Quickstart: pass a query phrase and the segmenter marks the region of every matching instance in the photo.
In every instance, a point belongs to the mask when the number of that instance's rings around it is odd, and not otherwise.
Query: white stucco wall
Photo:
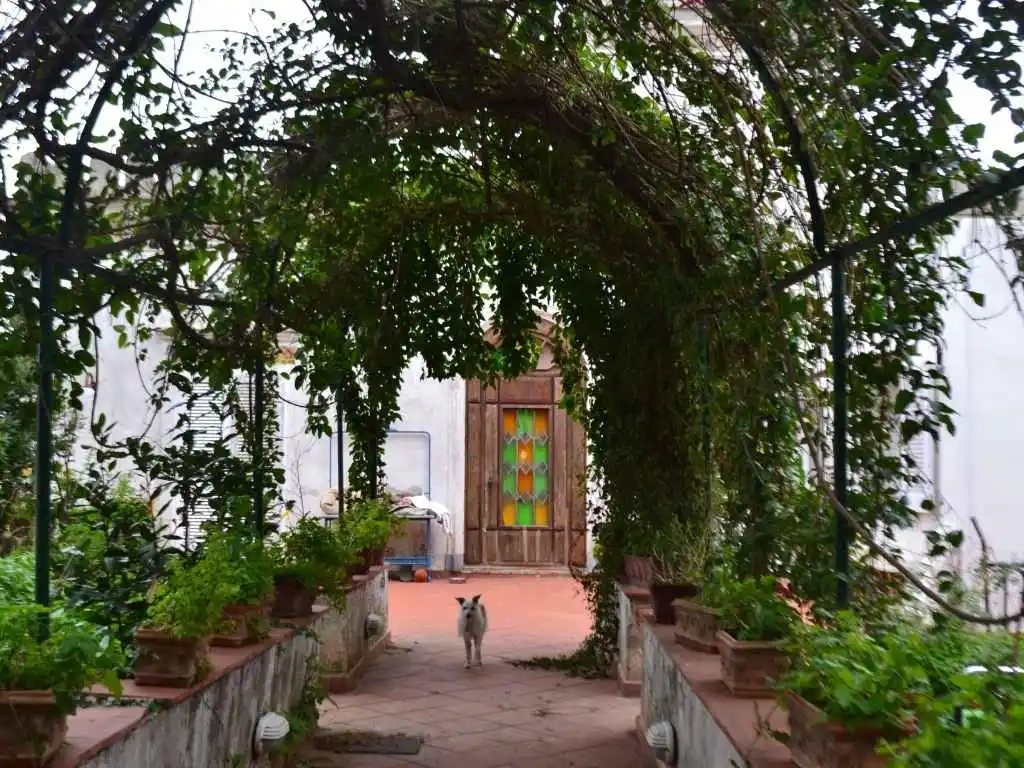
[[[385,468],[388,484],[401,492],[416,489],[447,507],[451,515],[453,534],[448,538],[438,524],[432,530],[433,568],[461,567],[464,553],[465,439],[465,382],[460,379],[438,380],[423,378],[423,361],[416,357],[406,370],[399,398],[400,420],[393,425],[385,446]],[[337,436],[318,438],[307,433],[302,394],[296,392],[291,382],[282,379],[282,430],[286,476],[284,497],[296,501],[296,511],[319,515],[319,499],[325,490],[337,487]],[[351,461],[351,444],[347,433],[344,440],[346,474]]]
[[[1007,281],[997,264],[1013,258],[1002,243],[1006,239],[992,220],[981,218],[964,218],[949,245],[954,254],[961,254],[972,265],[971,289],[986,295],[985,307],[978,307],[965,294],[947,311],[944,364],[953,390],[951,404],[956,411],[957,433],[940,441],[938,484],[945,503],[944,522],[968,532],[967,560],[976,561],[979,546],[969,521],[976,516],[996,559],[1024,559],[1024,519],[1021,515],[1020,471],[1024,464],[1024,319],[1013,301]]]

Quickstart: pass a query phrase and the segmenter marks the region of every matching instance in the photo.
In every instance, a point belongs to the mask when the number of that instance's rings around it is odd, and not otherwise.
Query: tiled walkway
[[[428,584],[391,583],[390,610],[394,647],[379,659],[360,682],[356,692],[335,697],[324,707],[320,725],[424,734],[425,745],[417,756],[348,755],[340,764],[349,768],[570,768],[640,768],[644,763],[632,730],[639,707],[637,700],[620,698],[613,681],[588,681],[569,678],[559,673],[514,667],[504,661],[573,651],[589,630],[589,619],[576,583],[567,577],[476,576],[459,586],[440,579]],[[456,636],[457,596],[482,594],[491,626],[483,647],[483,668],[464,669],[463,642]]]

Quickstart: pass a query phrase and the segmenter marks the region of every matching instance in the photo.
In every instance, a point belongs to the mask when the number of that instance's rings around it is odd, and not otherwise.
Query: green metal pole
[[[704,393],[701,418],[702,422],[702,446],[705,469],[706,494],[705,503],[706,520],[711,521],[713,512],[712,503],[713,485],[710,416],[710,390],[709,341],[707,321],[706,319],[701,322],[700,329],[700,336],[704,383]]]
[[[832,320],[833,396],[833,426],[834,490],[838,502],[845,510],[848,497],[847,450],[848,424],[847,401],[847,319],[845,302],[846,286],[845,262],[838,257],[832,265]],[[849,557],[850,532],[845,519],[839,510],[835,510],[835,545],[836,593],[837,605],[841,610],[849,605],[849,578],[850,574]]]
[[[36,461],[35,476],[36,480],[35,557],[35,600],[40,606],[47,607],[50,601],[49,590],[51,512],[52,422],[53,388],[53,372],[55,267],[52,256],[42,255],[40,263],[39,319],[40,331],[38,354],[38,389],[37,408]],[[49,636],[48,618],[43,616],[40,623],[39,635],[41,642]]]
[[[262,344],[263,324],[261,320],[257,324],[257,335],[259,347],[254,374],[254,441],[253,496],[255,526],[257,534],[262,542],[264,535],[264,422],[265,371],[265,363],[262,352]]]

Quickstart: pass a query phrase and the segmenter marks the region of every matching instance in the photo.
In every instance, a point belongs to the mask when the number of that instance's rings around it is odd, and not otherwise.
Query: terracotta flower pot
[[[143,685],[182,688],[190,687],[204,676],[209,666],[207,638],[176,638],[165,632],[154,629],[137,629],[134,636],[138,651],[134,667],[136,684]]]
[[[675,625],[675,615],[673,607],[673,600],[691,598],[699,595],[699,587],[692,584],[676,584],[652,581],[650,585],[651,601],[657,624]]]
[[[210,644],[214,646],[238,647],[255,643],[267,636],[269,608],[266,604],[232,604],[224,607],[224,620],[225,624],[221,631],[211,637]]]
[[[653,558],[630,555],[624,555],[624,567],[626,580],[629,584],[639,586],[648,587],[654,579],[655,573],[655,568]]]
[[[275,592],[271,615],[276,618],[292,618],[308,616],[312,614],[313,605],[317,596],[317,590],[308,588],[294,578],[279,575],[275,577]]]
[[[13,691],[0,691],[0,766],[7,768],[38,768],[47,764],[60,749],[67,731],[67,717],[58,712],[54,697],[50,691]]]
[[[716,637],[718,630],[718,613],[712,609],[690,600],[680,599],[673,602],[676,628],[675,635],[676,642],[689,648],[706,653],[718,653],[718,647]]]
[[[721,659],[722,679],[734,696],[756,698],[774,696],[774,683],[788,668],[789,658],[777,642],[756,642],[738,641],[726,632],[720,631],[715,635]]]
[[[786,693],[786,699],[789,715],[790,749],[793,764],[801,768],[882,768],[886,763],[885,759],[876,754],[876,745],[884,738],[897,739],[907,734],[894,729],[888,733],[878,728],[849,730],[839,723],[830,723],[819,709],[796,694]]]

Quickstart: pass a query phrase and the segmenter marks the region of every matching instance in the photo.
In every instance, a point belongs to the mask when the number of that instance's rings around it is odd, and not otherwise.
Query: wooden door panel
[[[533,532],[521,530],[508,529],[497,531],[497,545],[499,562],[503,564],[523,564],[527,563],[526,554],[526,536]]]
[[[528,404],[549,405],[553,403],[552,390],[552,377],[522,377],[511,381],[504,381],[500,383],[500,402],[510,404]]]

